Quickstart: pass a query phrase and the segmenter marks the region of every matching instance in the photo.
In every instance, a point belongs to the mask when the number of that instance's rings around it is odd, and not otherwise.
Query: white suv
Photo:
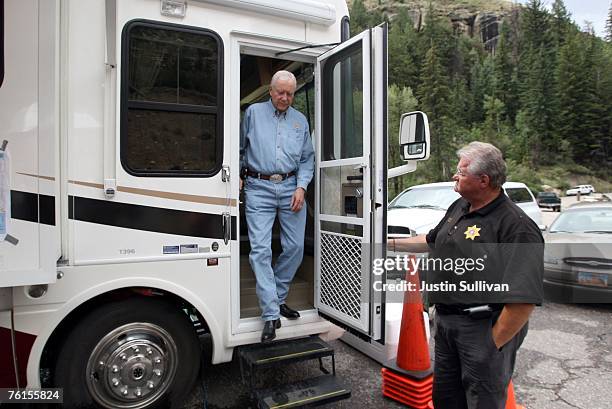
[[[406,189],[392,200],[388,208],[388,232],[390,236],[407,236],[411,234],[411,230],[418,234],[424,234],[437,225],[444,215],[449,206],[460,196],[454,189],[455,182],[440,182],[413,186]],[[543,230],[541,211],[532,193],[524,183],[512,182],[506,182],[503,187],[508,197],[515,203],[537,224],[539,228]]]
[[[576,195],[579,193],[582,195],[588,195],[595,192],[594,186],[590,185],[578,185],[567,190],[566,192],[566,196],[569,196]]]

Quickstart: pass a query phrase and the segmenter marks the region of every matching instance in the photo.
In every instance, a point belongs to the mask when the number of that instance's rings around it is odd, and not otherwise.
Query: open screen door
[[[315,255],[316,306],[320,313],[345,327],[351,328],[373,339],[380,339],[384,310],[380,294],[373,291],[372,259],[380,256],[380,244],[386,240],[385,224],[386,206],[386,90],[387,84],[386,61],[386,24],[366,31],[345,42],[319,57],[317,61],[317,107],[316,212]]]

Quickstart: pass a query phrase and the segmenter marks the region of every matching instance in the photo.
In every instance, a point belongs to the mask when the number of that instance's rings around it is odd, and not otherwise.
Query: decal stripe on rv
[[[223,239],[223,222],[221,214],[202,213],[116,202],[73,196],[69,196],[69,218],[75,220],[118,227],[162,233],[207,238]],[[236,240],[236,216],[231,217],[231,239]]]
[[[11,190],[11,218],[55,226],[55,196],[41,195],[35,193]]]

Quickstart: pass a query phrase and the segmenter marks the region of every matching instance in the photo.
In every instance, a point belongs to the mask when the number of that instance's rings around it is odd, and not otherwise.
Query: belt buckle
[[[274,183],[278,183],[282,182],[283,178],[284,177],[280,174],[272,174],[271,176],[270,174],[269,180]]]

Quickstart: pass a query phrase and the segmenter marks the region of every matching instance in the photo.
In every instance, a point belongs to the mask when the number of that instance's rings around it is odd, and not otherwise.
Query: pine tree
[[[549,17],[540,0],[531,0],[525,8],[521,16],[521,27],[524,40],[521,45],[524,50],[521,54],[518,74],[521,81],[520,97],[521,109],[524,113],[525,129],[529,130],[528,134],[522,135],[528,139],[524,142],[529,148],[528,157],[524,158],[533,168],[537,169],[543,161],[552,161],[551,152],[555,150],[556,146],[553,142],[551,126],[554,108],[557,105],[555,101],[553,71],[554,73],[554,51],[550,31]]]
[[[517,59],[519,58],[513,57],[517,37],[513,33],[511,27],[511,19],[515,18],[513,14],[502,22],[500,33],[500,37],[498,41],[494,58],[495,86],[494,96],[503,102],[505,109],[504,119],[513,126],[519,105],[519,92],[516,75]]]
[[[582,114],[584,107],[582,104],[585,98],[585,79],[582,72],[583,62],[579,33],[576,33],[569,37],[566,43],[561,48],[559,53],[558,64],[556,71],[557,85],[557,98],[559,106],[557,127],[556,131],[562,141],[566,141],[575,150],[582,151],[580,138],[576,138],[576,134],[579,130],[582,124]]]
[[[474,65],[470,74],[470,90],[473,100],[472,109],[469,117],[472,122],[481,122],[485,119],[484,106],[484,101],[485,95],[495,95],[495,73],[493,57],[489,56],[485,56],[478,64]]]
[[[396,84],[405,87],[417,88],[419,81],[419,69],[420,65],[416,61],[421,61],[424,54],[419,47],[419,41],[417,33],[413,27],[413,22],[405,9],[401,9],[403,10],[391,21],[390,26],[388,43],[389,65],[389,83]]]
[[[366,9],[363,0],[354,0],[351,7],[350,12],[350,25],[351,37],[359,33],[368,27],[369,23],[368,11]]]
[[[611,42],[612,42],[612,3],[610,3],[610,5],[608,13],[608,17],[606,22],[605,31],[605,37],[606,41]]]
[[[420,109],[425,112],[430,117],[431,139],[433,151],[430,158],[433,171],[432,175],[433,180],[448,180],[450,176],[448,164],[452,157],[452,151],[454,147],[452,140],[448,136],[450,129],[444,126],[448,124],[449,108],[448,102],[450,93],[449,86],[449,81],[435,45],[432,45],[427,51],[421,72],[421,85],[418,91],[418,95],[420,104]]]
[[[571,17],[564,4],[563,0],[555,0],[551,6],[552,16],[551,33],[554,46],[557,49],[564,44],[568,32],[571,28]]]
[[[610,70],[603,67],[603,52],[601,40],[592,33],[582,35],[585,45],[583,46],[584,54],[584,58],[582,70],[584,77],[585,86],[584,113],[582,120],[582,133],[581,138],[583,138],[581,145],[584,150],[582,152],[578,152],[580,161],[587,160],[594,164],[600,164],[603,160],[610,160],[602,155],[600,143],[604,137],[607,120],[606,116],[607,108],[610,104],[610,100],[606,100],[604,96],[601,92],[604,72]]]

